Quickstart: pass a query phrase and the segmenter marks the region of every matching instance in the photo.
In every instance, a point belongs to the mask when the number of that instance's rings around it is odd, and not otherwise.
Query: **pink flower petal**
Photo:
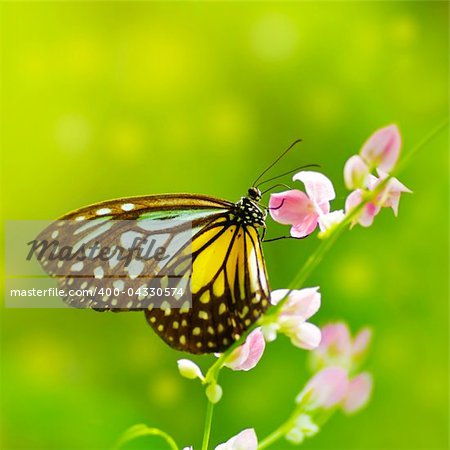
[[[292,315],[293,316],[300,317],[302,321],[305,321],[317,312],[321,304],[321,296],[318,291],[319,287],[312,288],[307,288],[299,290],[294,290],[290,291],[287,289],[280,289],[271,292],[271,303],[275,305],[282,299],[289,293],[287,300],[283,306],[280,314],[286,316]]]
[[[312,410],[320,408],[329,409],[339,404],[345,397],[347,393],[349,384],[347,373],[344,369],[336,367],[327,367],[316,374],[307,384],[300,394],[296,397],[296,402],[302,404],[306,410]]]
[[[343,210],[336,210],[323,215],[319,216],[318,221],[319,227],[321,231],[325,231],[329,229],[343,221],[345,217],[345,215]]]
[[[290,336],[292,344],[299,348],[310,350],[314,349],[318,347],[321,341],[321,331],[316,325],[306,322],[299,324],[296,328],[295,333]]]
[[[388,172],[393,169],[400,155],[401,143],[401,138],[399,130],[396,125],[391,125],[376,131],[364,144],[360,152],[361,157],[368,163],[370,167],[377,167],[382,170]]]
[[[258,446],[257,437],[254,429],[246,429],[230,439],[226,442],[219,445],[214,450],[257,450]]]
[[[378,213],[381,208],[373,203],[367,203],[359,213],[358,217],[352,223],[358,223],[364,227],[368,227],[372,224],[375,217]],[[362,202],[362,191],[358,189],[349,194],[346,200],[345,205],[345,210],[347,214],[358,205]]]
[[[341,322],[340,323],[330,324],[322,327],[322,340],[317,352],[324,353],[331,353],[332,356],[345,354],[346,355],[351,355],[352,351],[352,344],[350,332],[346,324]]]
[[[366,405],[370,398],[373,386],[373,381],[371,375],[367,373],[361,373],[350,381],[347,392],[342,407],[345,412],[350,413],[355,412],[360,409]]]
[[[412,191],[408,188],[396,178],[391,178],[388,182],[386,187],[379,196],[381,200],[380,207],[389,207],[393,209],[395,217],[398,215],[398,209],[401,193],[412,193]],[[379,170],[380,177],[379,181],[383,180],[388,175]]]
[[[316,228],[318,224],[318,218],[319,216],[315,213],[313,213],[308,216],[304,217],[303,221],[299,222],[299,223],[292,226],[290,232],[291,236],[298,238],[302,238],[307,236],[313,232]]]
[[[355,337],[353,342],[352,349],[353,356],[356,357],[362,356],[367,350],[369,346],[370,342],[372,338],[372,331],[368,328],[362,328]]]
[[[293,176],[293,181],[297,180],[304,183],[306,192],[311,200],[318,205],[326,204],[335,198],[335,192],[331,181],[324,175],[318,172],[310,171],[301,171]],[[327,211],[322,211],[326,213]]]
[[[351,190],[359,188],[363,188],[367,186],[368,177],[369,173],[369,169],[366,164],[363,160],[359,155],[354,155],[348,159],[344,167],[344,179],[346,187]]]
[[[272,218],[278,223],[294,225],[301,223],[312,214],[314,214],[314,206],[306,194],[298,190],[291,190],[275,194],[271,194],[269,202],[269,211]]]
[[[265,348],[265,341],[262,333],[261,328],[257,328],[249,334],[244,344],[234,350],[230,355],[224,365],[234,370],[240,370],[247,371],[255,367],[261,358]]]

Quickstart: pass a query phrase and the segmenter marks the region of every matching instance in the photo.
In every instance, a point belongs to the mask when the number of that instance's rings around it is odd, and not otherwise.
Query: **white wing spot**
[[[96,215],[100,215],[99,216],[111,213],[113,211],[109,208],[101,208],[96,211]]]
[[[102,279],[104,275],[104,271],[102,267],[100,266],[99,266],[95,268],[93,272],[96,279]]]
[[[58,235],[60,233],[58,232],[60,231],[56,230],[51,234],[51,238],[55,239]]]
[[[135,207],[136,206],[132,203],[126,203],[122,205],[121,204],[121,209],[124,211],[130,211],[134,209]]]
[[[125,249],[130,249],[133,245],[135,243],[138,245],[142,243],[144,236],[142,233],[135,232],[130,230],[125,232],[121,235],[120,241],[123,247],[127,248]]]
[[[81,221],[85,220],[85,216],[79,216],[75,218],[75,221]]]
[[[140,275],[144,268],[144,262],[133,259],[130,263],[127,269],[130,278],[133,279],[137,278]]]
[[[73,271],[77,271],[78,272],[82,270],[84,266],[84,263],[82,262],[78,262],[76,263],[71,266],[71,270]]]
[[[121,291],[122,290],[124,289],[124,284],[123,280],[117,280],[113,282],[113,287]]]

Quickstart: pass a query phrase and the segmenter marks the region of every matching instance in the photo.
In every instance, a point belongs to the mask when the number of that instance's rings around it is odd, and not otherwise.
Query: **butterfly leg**
[[[274,238],[264,240],[263,238],[262,241],[263,242],[272,242],[284,239],[293,239],[297,240],[304,239],[308,236],[301,237],[287,236],[282,236]]]

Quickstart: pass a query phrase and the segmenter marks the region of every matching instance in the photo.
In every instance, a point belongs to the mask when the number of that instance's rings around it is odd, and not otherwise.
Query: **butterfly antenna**
[[[266,183],[282,177],[286,175],[290,174],[299,170],[304,169],[315,167],[320,167],[320,165],[318,164],[307,164],[309,165],[304,165],[288,171],[284,173],[273,177],[263,181],[259,183],[259,186]]]
[[[276,164],[291,150],[294,146],[302,141],[301,139],[297,139],[274,161],[261,173],[253,183],[252,186],[256,186],[256,183]]]

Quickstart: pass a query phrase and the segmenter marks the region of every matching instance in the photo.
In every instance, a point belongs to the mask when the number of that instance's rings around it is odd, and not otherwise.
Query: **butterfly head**
[[[248,189],[248,197],[252,200],[256,202],[259,202],[261,199],[262,194],[259,188],[253,186]]]

